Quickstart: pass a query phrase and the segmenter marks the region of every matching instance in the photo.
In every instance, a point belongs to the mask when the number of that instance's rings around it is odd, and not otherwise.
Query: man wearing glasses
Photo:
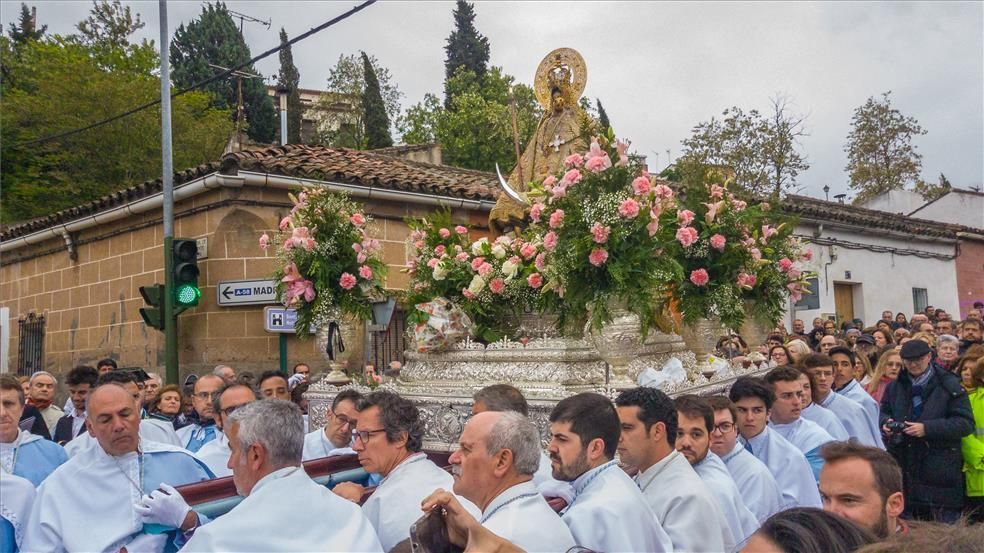
[[[725,396],[712,396],[705,399],[714,411],[714,426],[710,434],[710,450],[723,460],[727,468],[735,482],[746,505],[761,523],[780,510],[781,494],[777,483],[766,465],[749,452],[738,441],[736,406]]]
[[[326,413],[326,420],[324,426],[306,434],[304,439],[303,454],[303,461],[321,458],[356,453],[351,447],[353,439],[352,433],[355,428],[358,417],[356,406],[362,395],[355,390],[347,389],[336,395]]]
[[[207,443],[215,439],[220,432],[215,428],[214,398],[218,395],[219,390],[225,385],[225,381],[220,377],[215,375],[205,375],[195,382],[192,398],[193,407],[198,416],[198,421],[194,424],[184,427],[177,431],[182,447],[193,453],[197,452]]]
[[[232,475],[232,470],[227,466],[231,452],[228,437],[225,431],[229,426],[230,417],[235,410],[257,399],[255,392],[250,388],[244,385],[233,383],[222,388],[214,398],[213,403],[213,412],[218,415],[215,421],[215,425],[219,433],[217,438],[203,445],[195,455],[198,459],[206,464],[218,478]]]

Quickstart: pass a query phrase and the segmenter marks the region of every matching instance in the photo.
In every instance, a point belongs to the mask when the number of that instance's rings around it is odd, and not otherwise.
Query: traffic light
[[[162,301],[165,295],[164,289],[164,285],[157,284],[138,287],[139,291],[145,302],[149,306],[138,309],[140,314],[147,326],[163,331],[165,326],[164,308]]]
[[[198,283],[199,270],[197,256],[198,251],[196,241],[192,239],[174,238],[172,248],[172,263],[173,303],[178,313],[186,308],[198,305],[201,293]]]

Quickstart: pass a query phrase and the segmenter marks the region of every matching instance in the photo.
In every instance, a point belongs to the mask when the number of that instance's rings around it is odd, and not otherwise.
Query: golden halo
[[[551,70],[557,67],[566,66],[570,69],[572,76],[572,92],[575,105],[585,89],[587,77],[586,65],[582,56],[575,50],[571,48],[558,48],[551,52],[541,60],[535,75],[534,88],[537,99],[544,109],[550,110],[550,92],[548,84],[548,75]]]

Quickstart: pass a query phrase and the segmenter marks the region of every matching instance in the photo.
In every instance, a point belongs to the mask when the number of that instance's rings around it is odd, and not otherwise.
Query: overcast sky
[[[981,2],[873,3],[743,3],[631,2],[476,2],[476,26],[491,42],[491,63],[529,84],[539,60],[554,47],[574,47],[584,56],[588,69],[587,96],[601,98],[618,135],[631,139],[635,150],[648,156],[651,168],[667,164],[666,149],[675,158],[693,126],[733,105],[767,111],[770,97],[780,92],[791,97],[797,111],[807,116],[808,135],[801,143],[812,167],[800,176],[801,193],[823,197],[822,187],[829,184],[832,195],[848,191],[844,147],[853,110],[870,97],[891,89],[894,106],[915,119],[929,132],[914,141],[923,157],[923,178],[934,182],[942,171],[956,187],[981,187],[984,175],[984,10]],[[453,2],[402,2],[379,2],[355,16],[294,46],[293,54],[304,88],[323,89],[328,72],[340,55],[368,51],[389,69],[404,95],[404,108],[421,100],[425,93],[443,91],[443,46],[452,26]],[[276,45],[281,25],[293,37],[357,5],[355,0],[342,2],[273,0],[261,2],[228,1],[229,8],[273,23],[270,29],[247,21],[243,33],[254,55]],[[69,34],[90,9],[91,1],[37,1],[39,21],[55,33]],[[148,25],[137,36],[158,39],[158,2],[128,2]],[[172,1],[168,5],[171,30],[201,13],[201,1]],[[0,17],[5,27],[19,12],[19,2],[0,1]],[[267,77],[277,72],[278,59],[273,55],[256,68]]]

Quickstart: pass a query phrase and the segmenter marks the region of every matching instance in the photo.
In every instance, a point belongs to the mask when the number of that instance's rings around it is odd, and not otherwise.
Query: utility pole
[[[241,130],[241,122],[245,119],[244,112],[244,108],[242,90],[242,79],[247,78],[257,78],[261,79],[264,78],[260,75],[240,70],[231,71],[230,75],[236,77],[237,81],[237,99],[236,122],[237,141]],[[229,69],[218,65],[209,63],[210,67],[224,71],[229,71]]]
[[[269,30],[271,26],[272,21],[270,19],[266,20],[261,20],[245,14],[231,10],[226,11],[234,18],[238,18],[240,21],[240,26],[239,30],[242,35],[243,29],[243,25],[244,21],[249,21],[254,23],[258,23],[265,26]]]
[[[167,0],[159,0],[160,26],[160,57],[161,69],[160,74],[161,96],[162,158],[164,265],[164,297],[163,306],[165,349],[165,375],[167,384],[177,384],[179,379],[177,345],[177,318],[174,304],[170,300],[174,291],[172,250],[174,233],[173,228],[174,217],[173,208],[173,173],[171,119],[171,98],[169,68],[169,34],[167,20]]]

